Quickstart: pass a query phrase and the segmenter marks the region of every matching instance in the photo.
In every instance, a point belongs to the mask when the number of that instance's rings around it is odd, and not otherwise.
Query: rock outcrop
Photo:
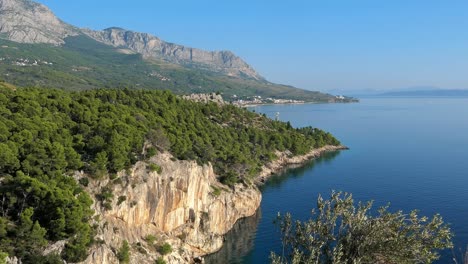
[[[275,160],[263,166],[261,171],[254,181],[259,185],[261,185],[266,182],[269,177],[276,174],[280,172],[289,166],[294,165],[299,165],[303,164],[307,161],[316,158],[320,157],[323,153],[335,151],[340,150],[348,149],[347,147],[342,145],[338,146],[327,145],[320,148],[313,149],[309,152],[303,155],[293,156],[291,152],[287,151],[283,152],[278,151],[275,153],[277,157]]]
[[[100,202],[96,199],[94,207],[97,216],[94,223],[98,226],[97,240],[101,242],[94,246],[88,259],[82,263],[117,263],[116,253],[125,239],[132,246],[131,263],[153,263],[160,255],[157,251],[157,244],[170,243],[174,252],[164,257],[168,263],[191,263],[194,258],[214,252],[221,248],[223,241],[223,235],[231,229],[238,219],[253,215],[260,205],[261,195],[257,188],[239,184],[232,188],[220,184],[216,178],[211,165],[201,166],[192,161],[176,161],[169,153],[160,154],[146,162],[138,162],[130,171],[118,173],[117,182],[99,180],[90,182],[87,189],[92,195],[98,195],[105,187],[112,191],[114,198],[110,208],[105,209]],[[161,169],[161,173],[150,170],[151,164],[157,164]],[[153,243],[144,239],[153,235],[157,240]],[[86,177],[81,173],[76,173],[76,179]]]
[[[227,103],[225,102],[220,94],[212,93],[208,93],[210,94],[195,94],[185,95],[181,97],[186,100],[190,100],[196,102],[207,103],[211,102],[215,103],[219,105],[223,105]]]
[[[27,43],[46,43],[56,45],[60,45],[64,43],[64,38],[79,34],[79,30],[72,26],[63,22],[59,19],[44,5],[28,0],[0,0],[0,33],[3,37],[16,42]]]

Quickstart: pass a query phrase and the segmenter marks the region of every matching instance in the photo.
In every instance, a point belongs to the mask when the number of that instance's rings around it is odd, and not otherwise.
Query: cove
[[[280,233],[273,223],[278,212],[291,212],[295,218],[304,220],[308,218],[319,193],[327,198],[333,189],[352,193],[356,201],[374,200],[374,208],[390,203],[390,211],[402,210],[408,212],[413,209],[420,209],[420,215],[430,216],[439,212],[450,225],[454,234],[455,254],[460,255],[459,248],[465,249],[468,242],[468,161],[468,98],[363,98],[359,104],[318,104],[258,106],[250,109],[264,114],[274,119],[277,112],[281,120],[290,122],[294,127],[309,126],[317,127],[333,133],[349,150],[330,153],[299,168],[292,168],[271,178],[262,188],[263,200],[260,208],[255,216],[238,222],[235,227],[227,236],[223,248],[218,252],[207,257],[207,263],[268,263],[270,251],[281,252]],[[442,252],[442,257],[438,263],[452,263],[452,252]]]

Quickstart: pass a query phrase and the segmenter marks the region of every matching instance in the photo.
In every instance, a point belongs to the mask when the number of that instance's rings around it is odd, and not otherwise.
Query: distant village
[[[249,98],[245,99],[238,99],[236,95],[231,96],[233,99],[231,103],[235,105],[242,106],[247,106],[265,104],[302,104],[307,102],[300,100],[285,99],[277,98],[279,99],[269,97],[267,98],[262,98],[262,96],[253,96]],[[331,103],[338,102],[346,100],[347,98],[341,95],[338,95],[328,101]]]
[[[162,81],[171,81],[171,79],[167,77],[162,75],[159,73],[155,71],[152,71],[152,72],[148,74],[148,76],[157,78],[158,79]]]
[[[262,98],[262,96],[253,96],[246,99],[238,99],[236,94],[232,96],[233,99],[232,104],[240,106],[246,106],[264,104],[299,104],[304,103],[306,102],[302,100],[282,99],[276,99],[268,97],[269,98]]]
[[[22,67],[30,67],[34,66],[47,65],[51,66],[55,64],[54,63],[39,59],[23,58],[16,58],[14,59],[7,56],[8,57],[0,57],[0,64],[7,64]],[[153,71],[147,74],[149,75],[147,76],[155,78],[161,80],[159,81],[167,82],[171,81],[171,79],[155,71]],[[70,69],[74,72],[77,72],[88,71],[92,69],[88,67],[78,66],[74,66]],[[0,46],[2,48],[10,48],[7,46]]]
[[[19,58],[15,60],[9,61],[8,58],[2,57],[0,57],[0,62],[9,62],[13,65],[23,67],[29,66],[48,65],[53,65],[53,62],[43,61],[39,59],[35,60],[36,59]]]
[[[220,105],[227,104],[232,104],[240,107],[244,107],[256,105],[267,104],[302,104],[306,102],[302,100],[281,99],[267,98],[263,98],[260,96],[253,96],[249,98],[243,99],[238,99],[238,95],[233,95],[232,98],[233,100],[228,101],[224,100],[220,93],[201,93],[197,94],[193,94],[187,95],[182,96],[183,99],[206,103],[213,102]],[[344,96],[336,96],[334,99],[338,101],[346,99]]]

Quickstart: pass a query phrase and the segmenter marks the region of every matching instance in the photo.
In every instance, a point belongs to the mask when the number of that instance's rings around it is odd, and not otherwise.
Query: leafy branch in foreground
[[[351,194],[339,192],[332,192],[330,200],[325,200],[319,195],[317,203],[317,210],[312,210],[312,218],[305,222],[293,221],[291,214],[278,215],[277,225],[281,228],[283,248],[283,255],[279,256],[274,253],[270,256],[273,264],[288,263],[345,263],[349,264],[370,263],[431,263],[439,258],[438,250],[454,247],[451,242],[452,234],[449,228],[443,221],[440,215],[436,215],[430,220],[426,217],[420,217],[416,210],[406,214],[401,211],[394,213],[387,212],[388,206],[379,208],[377,215],[371,214],[372,202],[360,203],[356,208]]]

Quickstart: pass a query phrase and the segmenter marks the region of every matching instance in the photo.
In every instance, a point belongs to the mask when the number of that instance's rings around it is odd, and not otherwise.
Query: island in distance
[[[409,97],[468,97],[468,90],[462,89],[447,89],[434,88],[430,89],[410,90],[392,91],[379,94],[380,96]]]

